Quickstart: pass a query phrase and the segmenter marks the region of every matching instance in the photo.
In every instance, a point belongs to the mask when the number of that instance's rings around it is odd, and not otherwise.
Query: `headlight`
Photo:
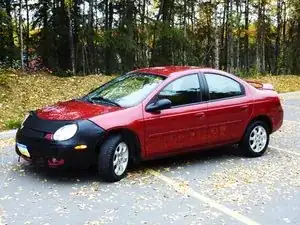
[[[73,137],[76,133],[78,129],[77,125],[75,124],[69,124],[71,125],[66,125],[60,128],[54,133],[53,138],[54,140],[59,141],[64,141],[69,139]]]

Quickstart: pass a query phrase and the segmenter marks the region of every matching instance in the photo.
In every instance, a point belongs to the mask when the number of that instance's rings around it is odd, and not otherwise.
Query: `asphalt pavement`
[[[33,167],[24,161],[18,162],[13,146],[14,139],[7,136],[0,140],[0,224],[56,224],[68,224],[72,225],[81,224],[95,225],[102,224],[192,224],[209,224],[240,224],[255,225],[259,224],[274,225],[289,224],[300,225],[300,93],[282,94],[282,103],[285,111],[283,127],[271,136],[270,147],[264,156],[257,158],[245,158],[240,156],[235,149],[222,148],[214,151],[201,152],[175,157],[142,163],[138,168],[131,169],[127,177],[121,181],[113,184],[102,182],[97,175],[96,171],[71,171],[49,170]]]

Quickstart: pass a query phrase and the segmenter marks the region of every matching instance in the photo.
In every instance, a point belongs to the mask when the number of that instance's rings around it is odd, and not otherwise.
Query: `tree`
[[[69,37],[69,44],[70,52],[71,62],[72,74],[74,75],[76,74],[75,59],[75,52],[73,36],[73,28],[72,19],[71,10],[73,2],[72,0],[65,0],[65,4],[67,12],[69,24],[68,23]]]
[[[0,67],[13,67],[15,61],[26,55],[26,67],[30,59],[41,58],[43,66],[59,74],[121,73],[138,67],[170,65],[203,65],[222,69],[236,73],[247,73],[255,71],[262,73],[300,73],[298,59],[300,55],[299,43],[300,37],[299,25],[300,17],[299,13],[300,4],[298,0],[214,0],[208,1],[182,0],[31,0],[1,0],[0,5],[0,29],[1,33],[0,46]]]
[[[249,70],[249,0],[245,0],[245,16],[244,35],[244,68],[247,73]]]
[[[22,5],[22,0],[19,0],[19,34],[20,50],[20,54],[21,68],[23,72],[24,68],[24,54],[23,37],[23,27],[22,10],[23,6]]]
[[[13,12],[12,0],[6,0],[0,2],[0,31],[2,38],[0,38],[0,65],[2,64],[6,64],[11,67],[13,66],[13,61],[15,58],[15,47],[13,35],[13,28],[14,30],[12,19],[12,10]]]

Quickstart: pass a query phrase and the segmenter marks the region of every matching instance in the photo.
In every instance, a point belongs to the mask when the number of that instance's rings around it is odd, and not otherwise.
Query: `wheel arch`
[[[273,130],[273,125],[272,120],[269,116],[265,115],[260,115],[256,116],[250,120],[250,121],[247,125],[246,129],[244,130],[246,131],[250,124],[251,124],[256,121],[262,121],[266,123],[268,127],[268,131],[270,135],[271,134]]]
[[[129,140],[127,144],[129,145],[130,155],[131,162],[136,163],[138,163],[141,159],[141,143],[138,135],[133,131],[127,128],[116,128],[114,129],[108,130],[103,138],[103,139],[98,145],[96,149],[96,151],[99,151],[101,145],[109,136],[114,135],[120,134],[125,140]]]

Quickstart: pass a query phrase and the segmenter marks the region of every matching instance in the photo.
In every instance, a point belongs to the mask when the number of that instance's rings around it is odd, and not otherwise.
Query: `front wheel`
[[[240,144],[240,148],[243,154],[249,157],[258,157],[264,154],[268,147],[270,137],[268,127],[265,122],[261,121],[256,121],[252,123],[248,126],[248,127]]]
[[[101,145],[99,154],[98,159],[98,169],[99,173],[105,181],[113,182],[121,180],[126,174],[127,169],[129,160],[129,148],[126,142],[123,140],[121,135],[113,135],[108,137],[106,141]]]

